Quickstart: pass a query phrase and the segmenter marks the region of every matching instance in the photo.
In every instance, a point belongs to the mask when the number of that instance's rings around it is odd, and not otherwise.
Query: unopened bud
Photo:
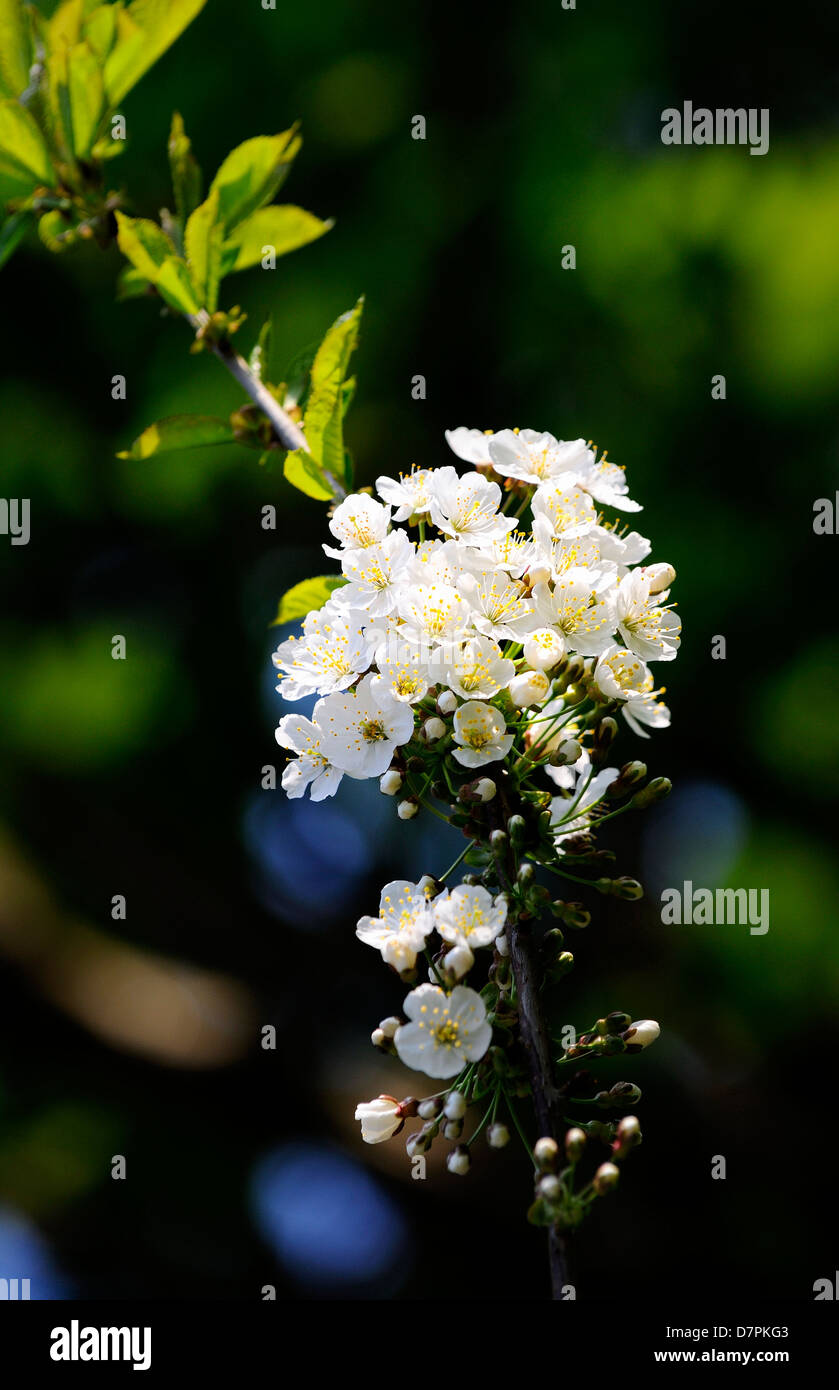
[[[649,594],[658,594],[669,588],[676,578],[676,570],[670,563],[662,562],[644,568],[644,574],[651,579]]]
[[[565,1138],[565,1149],[567,1157],[570,1162],[577,1162],[582,1155],[586,1144],[586,1134],[580,1127],[573,1127],[567,1131]]]
[[[633,901],[641,899],[644,894],[643,886],[636,880],[626,877],[620,877],[612,881],[611,891],[614,896],[625,901]]]
[[[534,1158],[537,1168],[542,1172],[550,1172],[556,1167],[559,1155],[558,1145],[554,1139],[548,1136],[544,1136],[537,1141],[533,1151]]]
[[[672,782],[667,777],[659,777],[652,780],[649,784],[634,795],[629,804],[630,809],[641,810],[666,798],[672,790]]]
[[[582,752],[581,746],[577,740],[564,740],[550,756],[548,761],[551,766],[557,767],[571,765],[578,761]]]
[[[375,1047],[380,1048],[387,1047],[390,1040],[383,1030],[379,1026],[371,1032],[371,1042]]]
[[[398,1028],[401,1026],[402,1020],[395,1016],[389,1016],[381,1021],[377,1031],[381,1031],[388,1039],[393,1038]]]
[[[647,765],[636,759],[622,766],[618,777],[607,789],[607,796],[612,799],[616,799],[626,794],[628,790],[637,785],[647,777]]]
[[[561,1196],[562,1188],[559,1178],[553,1174],[547,1174],[540,1179],[537,1186],[537,1194],[547,1202],[552,1203],[558,1201]]]
[[[523,645],[523,655],[529,666],[535,670],[546,671],[558,665],[565,655],[565,643],[561,635],[548,627],[536,630],[528,636]]]
[[[434,715],[425,720],[421,729],[422,736],[427,744],[433,743],[440,739],[446,733],[446,727],[442,719]]]
[[[450,690],[444,690],[437,698],[436,706],[438,714],[445,717],[452,715],[458,706],[458,700],[456,695]]]
[[[419,804],[417,800],[413,799],[406,799],[399,802],[397,808],[397,813],[400,819],[405,820],[409,820],[415,817],[419,810]]]
[[[619,1082],[612,1086],[609,1094],[613,1101],[620,1102],[622,1105],[627,1104],[636,1104],[640,1101],[642,1093],[640,1087],[631,1082]]]
[[[645,1048],[655,1041],[660,1035],[660,1028],[658,1023],[652,1020],[640,1020],[632,1024],[622,1035],[623,1039],[629,1050],[636,1050]]]
[[[433,1125],[426,1124],[418,1131],[410,1136],[406,1142],[406,1150],[410,1158],[418,1154],[425,1154],[431,1147],[434,1136]]]
[[[493,853],[498,853],[503,852],[506,846],[508,837],[505,831],[501,829],[496,829],[491,832],[489,839],[490,846]]]
[[[470,948],[465,945],[456,945],[449,950],[443,958],[442,965],[444,971],[458,981],[467,974],[474,964],[474,956]]]
[[[420,1102],[418,1106],[418,1113],[421,1118],[425,1120],[434,1120],[441,1113],[442,1107],[442,1100],[438,1097],[433,1097]]]
[[[454,1090],[448,1096],[445,1101],[444,1110],[447,1119],[452,1120],[462,1119],[466,1115],[467,1105],[466,1099],[462,1092]]]
[[[528,884],[532,881],[535,871],[532,863],[526,862],[519,867],[517,878],[518,883],[523,886]]]
[[[511,840],[514,845],[520,845],[524,840],[526,833],[526,823],[523,817],[518,814],[514,814],[507,820],[507,831]]]
[[[464,1145],[459,1145],[448,1154],[446,1161],[446,1165],[449,1171],[457,1175],[465,1175],[469,1172],[470,1166],[470,1158],[468,1148]]]
[[[541,703],[547,698],[550,690],[550,683],[543,670],[524,671],[515,676],[509,683],[508,688],[513,704],[520,708],[524,708]]]
[[[446,1121],[443,1127],[443,1134],[446,1139],[452,1141],[459,1139],[463,1131],[463,1119],[451,1120]]]
[[[485,803],[490,801],[495,797],[497,790],[496,784],[491,778],[485,777],[479,779],[476,785],[476,791],[481,801]]]
[[[622,1118],[617,1127],[616,1142],[622,1152],[636,1146],[641,1143],[642,1137],[640,1123],[636,1116],[629,1115]]]
[[[601,1164],[594,1176],[593,1183],[594,1190],[599,1197],[616,1187],[620,1174],[616,1164],[609,1162]]]
[[[509,1143],[510,1137],[510,1132],[506,1125],[502,1123],[497,1122],[490,1125],[487,1134],[487,1141],[490,1147],[494,1149],[500,1149],[504,1147]]]
[[[382,793],[391,796],[397,794],[403,785],[403,779],[401,773],[395,769],[390,769],[383,774],[379,781],[379,786]]]

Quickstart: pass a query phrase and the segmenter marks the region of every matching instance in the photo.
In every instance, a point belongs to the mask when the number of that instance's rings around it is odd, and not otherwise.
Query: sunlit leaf
[[[346,581],[341,575],[332,575],[310,578],[297,584],[287,591],[280,601],[278,613],[271,626],[277,625],[304,617],[310,612],[321,609],[334,591],[344,585]]]
[[[307,211],[292,205],[282,205],[258,209],[238,226],[225,244],[224,274],[239,271],[259,263],[268,250],[272,250],[278,258],[319,238],[333,226],[333,221],[323,221]]]
[[[192,153],[191,143],[185,132],[182,117],[176,111],[173,115],[168,145],[168,153],[177,214],[183,223],[194,211],[201,201],[201,171]]]
[[[36,181],[45,184],[52,184],[56,178],[44,139],[31,113],[16,101],[8,99],[0,102],[0,159],[3,165],[8,164],[13,170],[15,166],[33,175]]]
[[[89,45],[85,41],[72,48],[68,55],[68,82],[72,123],[73,152],[81,157],[87,156],[96,137],[105,106],[105,97],[99,60]]]
[[[163,453],[203,446],[229,443],[236,441],[233,429],[228,420],[207,416],[183,414],[165,418],[147,427],[134,442],[131,448],[118,454],[118,458],[141,460]]]
[[[293,486],[315,500],[324,501],[331,500],[334,494],[332,488],[324,478],[322,470],[312,457],[304,451],[298,450],[288,454],[285,461],[283,471],[286,478]]]
[[[169,237],[154,223],[146,219],[135,219],[117,211],[118,243],[123,253],[139,273],[156,286],[161,296],[182,314],[193,315],[199,312],[200,306],[185,262],[179,258]]]
[[[253,137],[235,148],[224,160],[213,181],[212,187],[218,188],[220,201],[220,216],[229,232],[257,209],[271,200],[281,185],[302,142],[293,128],[278,135]]]
[[[123,268],[118,277],[116,295],[118,302],[145,295],[151,287],[148,279],[144,276],[131,264]]]
[[[104,4],[92,10],[83,26],[83,34],[91,47],[101,60],[107,57],[115,43],[117,28],[117,14],[122,9],[122,5]]]
[[[4,93],[16,97],[27,88],[32,58],[30,35],[22,0],[0,0],[0,74],[3,80]]]
[[[361,298],[353,309],[341,316],[330,329],[319,348],[312,364],[309,392],[304,413],[304,428],[310,453],[323,474],[344,482],[348,481],[343,435],[344,395],[349,361],[357,341],[363,302]]]
[[[111,105],[116,105],[173,43],[203,8],[207,0],[135,0],[126,10],[117,13],[117,40],[107,59],[104,72],[105,88]]]
[[[197,294],[203,306],[211,313],[216,310],[219,284],[221,277],[224,228],[219,219],[219,190],[214,187],[205,201],[190,215],[185,228],[184,243],[187,262]]]

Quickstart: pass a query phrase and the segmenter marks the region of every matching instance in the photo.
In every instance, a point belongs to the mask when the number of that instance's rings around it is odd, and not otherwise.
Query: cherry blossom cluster
[[[599,851],[594,838],[602,821],[655,802],[670,790],[664,777],[648,782],[643,763],[605,766],[621,717],[643,739],[671,722],[652,668],[676,658],[681,624],[668,595],[676,572],[668,563],[650,563],[651,544],[625,520],[640,510],[620,469],[582,439],[568,442],[530,429],[489,432],[462,428],[447,432],[448,445],[468,470],[448,465],[377,478],[374,492],[356,492],[333,508],[326,554],[341,566],[328,598],[273,655],[285,700],[314,699],[310,715],[285,714],[276,739],[292,755],[281,778],[288,797],[331,797],[343,778],[376,778],[405,821],[425,809],[461,829],[469,843],[445,875],[385,884],[376,916],[361,917],[356,932],[411,989],[399,1017],[384,1019],[372,1035],[376,1046],[449,1087],[421,1101],[382,1096],[357,1108],[365,1141],[380,1142],[417,1114],[426,1123],[408,1139],[409,1154],[424,1153],[438,1133],[459,1141],[468,1105],[486,1101],[482,1122],[490,1147],[502,1147],[510,1136],[498,1107],[519,1127],[514,1101],[531,1093],[519,1038],[517,989],[510,958],[510,925],[551,915],[568,930],[586,926],[591,915],[582,902],[553,898],[540,871],[628,900],[642,893],[635,880],[602,875],[610,854]],[[643,1048],[658,1035],[658,1024],[617,1012],[557,1051],[556,1064],[573,1067],[567,1103],[617,1109],[641,1095],[629,1082],[601,1092],[577,1062]],[[613,1186],[614,1161],[603,1165],[581,1199],[552,1160],[535,1164],[537,1224],[575,1224],[588,1201]],[[606,1141],[616,1162],[641,1138],[634,1115],[619,1120],[582,1120],[565,1139],[571,1174],[588,1136]],[[558,924],[538,940],[544,982],[559,979],[574,963]],[[451,1172],[467,1172],[473,1135],[447,1156]],[[479,871],[449,889],[444,882],[462,860]],[[463,982],[480,969],[476,988]]]

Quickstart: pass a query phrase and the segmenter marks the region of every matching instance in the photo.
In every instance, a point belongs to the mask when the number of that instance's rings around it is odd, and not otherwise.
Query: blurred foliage
[[[629,1181],[580,1246],[578,1283],[618,1299],[626,1260],[648,1292],[666,1293],[675,1267],[684,1288],[809,1298],[814,1278],[833,1269],[835,1244],[810,1167],[825,1162],[824,1066],[837,1042],[837,878],[828,815],[838,779],[834,537],[813,535],[813,502],[839,487],[836,381],[839,370],[839,110],[831,64],[839,18],[811,0],[774,15],[761,6],[609,0],[568,13],[543,0],[488,22],[485,11],[338,1],[273,11],[216,0],[122,102],[128,140],[106,175],[143,216],[173,201],[165,150],[177,109],[205,168],[217,168],[235,143],[300,122],[305,152],[294,168],[295,197],[336,226],[297,256],[238,280],[249,348],[269,315],[277,374],[366,293],[357,357],[359,388],[342,443],[366,486],[381,472],[446,461],[444,427],[527,424],[606,445],[648,501],[641,528],[676,566],[685,642],[667,681],[675,726],[648,747],[649,767],[683,790],[710,779],[741,809],[742,838],[699,798],[684,817],[684,856],[716,835],[719,883],[770,889],[770,929],[662,927],[656,902],[596,906],[595,923],[573,941],[581,971],[612,1004],[660,1019],[664,1037],[639,1068],[645,1145]],[[277,465],[238,444],[116,460],[153,421],[186,413],[227,418],[243,406],[240,389],[149,297],[117,304],[120,254],[87,242],[57,258],[27,232],[5,269],[0,439],[5,495],[32,498],[30,545],[0,548],[4,600],[0,809],[69,919],[81,912],[106,933],[242,981],[279,1043],[193,1076],[165,1033],[139,1056],[118,1031],[100,1035],[12,951],[0,977],[7,1036],[1,1057],[0,1194],[36,1216],[83,1290],[253,1297],[265,1281],[294,1293],[295,1273],[245,1211],[248,1174],[282,1140],[337,1144],[374,1170],[409,1225],[414,1273],[377,1294],[464,1296],[436,1258],[455,1210],[468,1248],[486,1252],[487,1277],[498,1222],[523,1296],[542,1292],[541,1243],[520,1222],[520,1159],[505,1152],[458,1185],[444,1173],[413,1184],[397,1149],[363,1153],[351,1118],[356,1096],[405,1084],[364,1042],[385,1000],[351,932],[387,877],[440,869],[459,849],[437,827],[396,825],[390,805],[352,788],[318,817],[259,786],[281,708],[267,667],[279,597],[294,583],[323,571],[324,505],[293,490]],[[770,151],[661,147],[660,110],[683,100],[770,108]],[[661,863],[663,838],[628,819],[614,839],[622,864]],[[129,1150],[133,1181],[112,1184],[99,1128],[79,1115],[106,1117]],[[788,1134],[796,1134],[796,1220],[775,1221],[777,1164],[789,1161]],[[571,975],[563,995],[569,1022],[586,1023],[594,1003]],[[35,1190],[36,1174],[66,1155],[72,1181]],[[728,1156],[729,1181],[708,1180],[714,1153]],[[127,922],[110,920],[111,894],[127,894]],[[112,634],[127,634],[128,660],[110,660]],[[410,139],[414,114],[427,116],[427,140]],[[576,246],[577,270],[562,270],[561,247]],[[414,374],[427,377],[427,401],[411,398]],[[113,374],[127,377],[126,400],[111,399]],[[713,375],[726,376],[726,400],[711,400]],[[278,507],[277,531],[260,524],[267,503]],[[726,660],[711,659],[713,636],[726,637]]]

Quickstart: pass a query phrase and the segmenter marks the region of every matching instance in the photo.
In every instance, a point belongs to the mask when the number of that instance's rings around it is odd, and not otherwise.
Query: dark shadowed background
[[[617,751],[673,778],[675,794],[652,814],[618,821],[609,843],[649,892],[638,905],[599,900],[558,1007],[579,1028],[612,1008],[660,1020],[663,1039],[641,1058],[602,1064],[604,1080],[637,1079],[645,1143],[577,1240],[574,1276],[581,1298],[734,1292],[805,1299],[836,1268],[834,1055],[838,1044],[837,862],[830,818],[839,768],[835,536],[813,534],[813,503],[839,488],[839,99],[835,82],[839,18],[811,0],[787,8],[655,0],[484,8],[327,0],[265,12],[257,0],[215,0],[125,103],[128,150],[110,170],[145,216],[171,201],[165,152],[171,112],[179,108],[207,177],[236,142],[301,120],[306,144],[282,196],[337,222],[316,245],[225,286],[247,308],[246,349],[270,308],[289,358],[366,293],[357,396],[347,426],[361,485],[410,466],[448,463],[443,428],[527,426],[593,439],[627,470],[656,558],[674,562],[685,640],[666,676],[674,727],[643,746],[625,733]],[[119,254],[85,248],[54,257],[33,240],[2,272],[0,439],[4,496],[32,499],[29,546],[0,545],[0,1019],[0,1277],[30,1277],[33,1297],[258,1298],[267,1283],[282,1297],[525,1298],[545,1293],[543,1237],[523,1221],[531,1184],[522,1150],[484,1151],[466,1180],[431,1165],[427,1182],[412,1182],[402,1143],[364,1147],[352,1117],[356,1100],[424,1084],[369,1047],[369,1031],[405,992],[352,933],[388,878],[443,870],[461,846],[438,822],[402,824],[374,784],[344,783],[334,801],[315,806],[260,787],[263,765],[282,763],[272,732],[283,710],[270,669],[277,598],[293,582],[324,570],[325,513],[235,446],[127,463],[114,458],[150,421],[178,411],[230,411],[241,398],[214,360],[188,356],[188,331],[149,302],[114,303]],[[770,149],[662,147],[660,112],[683,103],[770,108]],[[684,883],[769,889],[770,929],[661,925],[659,893]],[[277,505],[278,531],[261,529],[264,504]],[[112,635],[126,637],[127,661],[110,659]],[[127,377],[127,401],[110,399],[115,373]],[[413,115],[427,117],[427,140],[411,139]],[[562,246],[576,246],[577,270],[561,269]],[[416,373],[427,377],[427,401],[411,399]],[[113,895],[126,896],[126,920],[111,920]],[[276,1051],[259,1045],[266,1024],[277,1027]],[[711,400],[714,375],[726,376],[726,400]],[[112,1156],[125,1156],[126,1180],[111,1179]],[[726,1158],[726,1180],[711,1179],[714,1156]]]

